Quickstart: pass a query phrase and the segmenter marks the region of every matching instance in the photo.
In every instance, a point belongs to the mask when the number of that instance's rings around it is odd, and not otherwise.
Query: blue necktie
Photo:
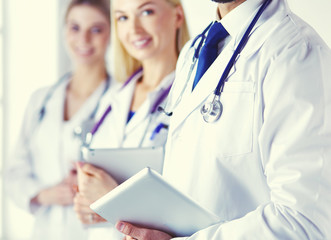
[[[221,23],[217,22],[215,22],[211,27],[209,31],[204,45],[201,50],[198,63],[197,70],[193,84],[192,90],[192,92],[195,87],[203,75],[213,62],[214,62],[218,55],[218,43],[222,40],[229,35],[228,33]]]

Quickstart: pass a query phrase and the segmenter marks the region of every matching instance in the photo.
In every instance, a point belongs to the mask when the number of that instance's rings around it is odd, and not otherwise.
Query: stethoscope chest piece
[[[80,126],[75,127],[73,132],[74,136],[78,138],[80,140],[81,144],[82,145],[87,146],[85,145],[89,145],[90,140],[91,136],[89,136],[89,134],[91,130],[94,125],[94,120],[92,119],[86,119],[88,120],[83,121]]]
[[[205,122],[210,123],[216,122],[221,116],[223,111],[223,107],[221,102],[220,100],[220,96],[218,95],[214,95],[214,97],[212,101],[206,101],[201,108],[200,111],[202,115]]]

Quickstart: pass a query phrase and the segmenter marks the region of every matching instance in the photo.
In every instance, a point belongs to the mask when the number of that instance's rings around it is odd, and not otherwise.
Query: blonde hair
[[[113,75],[115,79],[119,82],[123,82],[127,80],[131,75],[141,67],[141,62],[133,58],[126,50],[121,43],[118,37],[117,32],[117,28],[116,23],[115,14],[112,13],[111,30],[111,44],[113,60],[112,62],[113,66]],[[177,30],[176,38],[177,48],[178,55],[180,51],[185,44],[190,38],[188,28],[186,21],[185,14],[184,19],[182,26]],[[180,0],[164,0],[175,7],[181,4]]]

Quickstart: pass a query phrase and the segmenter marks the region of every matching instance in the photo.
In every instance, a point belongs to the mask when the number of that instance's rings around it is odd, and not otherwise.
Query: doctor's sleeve
[[[331,96],[331,53],[322,48],[307,46],[290,48],[271,62],[267,73],[260,86],[263,93],[263,123],[257,140],[266,182],[270,190],[270,201],[260,205],[253,211],[238,219],[212,226],[196,233],[187,239],[229,240],[258,239],[264,240],[289,239],[293,240],[318,239],[331,239],[330,227],[331,223]]]
[[[30,138],[33,133],[33,129],[36,127],[38,119],[37,118],[38,114],[37,107],[41,103],[37,99],[36,93],[30,100],[24,115],[24,118],[19,136],[15,146],[10,156],[5,173],[5,190],[16,205],[26,211],[33,213],[34,209],[30,203],[31,199],[37,195],[40,191],[43,188],[34,175],[33,164],[29,148],[29,142]]]

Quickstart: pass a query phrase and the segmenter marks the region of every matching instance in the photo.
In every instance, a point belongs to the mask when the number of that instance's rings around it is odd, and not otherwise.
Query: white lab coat
[[[77,218],[72,206],[65,207],[57,206],[52,206],[48,207],[31,205],[29,201],[43,189],[56,185],[66,177],[73,166],[73,162],[79,159],[80,140],[74,137],[73,129],[79,125],[90,116],[100,98],[103,94],[105,87],[104,83],[91,95],[75,115],[68,121],[64,122],[63,119],[65,95],[68,79],[57,87],[46,105],[46,112],[42,121],[38,124],[38,116],[44,100],[50,88],[43,88],[34,93],[29,102],[25,115],[21,132],[7,171],[7,186],[8,193],[17,205],[35,216],[35,227],[31,239],[36,240],[64,240],[87,239],[85,229]]]
[[[192,53],[188,48],[191,43],[187,44],[178,61],[173,93],[169,98],[169,108],[173,108],[173,115],[170,120],[170,126],[165,158],[164,177],[203,206],[218,215],[222,219],[220,223],[198,232],[187,239],[207,240],[272,239],[331,239],[331,56],[330,50],[326,45],[309,26],[291,12],[284,0],[273,0],[262,16],[253,30],[250,39],[237,60],[224,86],[221,99],[224,109],[221,117],[216,123],[205,123],[199,110],[207,98],[210,99],[224,69],[261,1],[251,0],[245,2],[224,17],[221,21],[230,34],[228,43],[191,93],[193,74],[181,101],[175,108],[174,104],[183,88],[190,64]]]
[[[175,73],[173,72],[164,78],[156,89],[148,94],[147,98],[128,123],[127,121],[133,95],[137,81],[139,80],[143,73],[142,71],[137,73],[127,85],[119,84],[115,87],[104,96],[100,104],[100,110],[97,114],[97,118],[101,118],[107,107],[111,104],[112,110],[106,117],[104,121],[94,136],[90,148],[130,148],[141,147],[164,146],[167,138],[168,132],[167,128],[162,128],[160,132],[151,140],[152,131],[161,123],[168,125],[170,119],[166,115],[157,111],[152,114],[150,113],[153,106],[157,100],[172,83],[175,77]],[[116,230],[112,225],[108,224],[108,226],[102,225],[99,228],[95,226],[89,230],[89,240],[100,240],[104,239],[119,240],[123,240],[123,235]],[[159,104],[164,105],[166,98]]]

